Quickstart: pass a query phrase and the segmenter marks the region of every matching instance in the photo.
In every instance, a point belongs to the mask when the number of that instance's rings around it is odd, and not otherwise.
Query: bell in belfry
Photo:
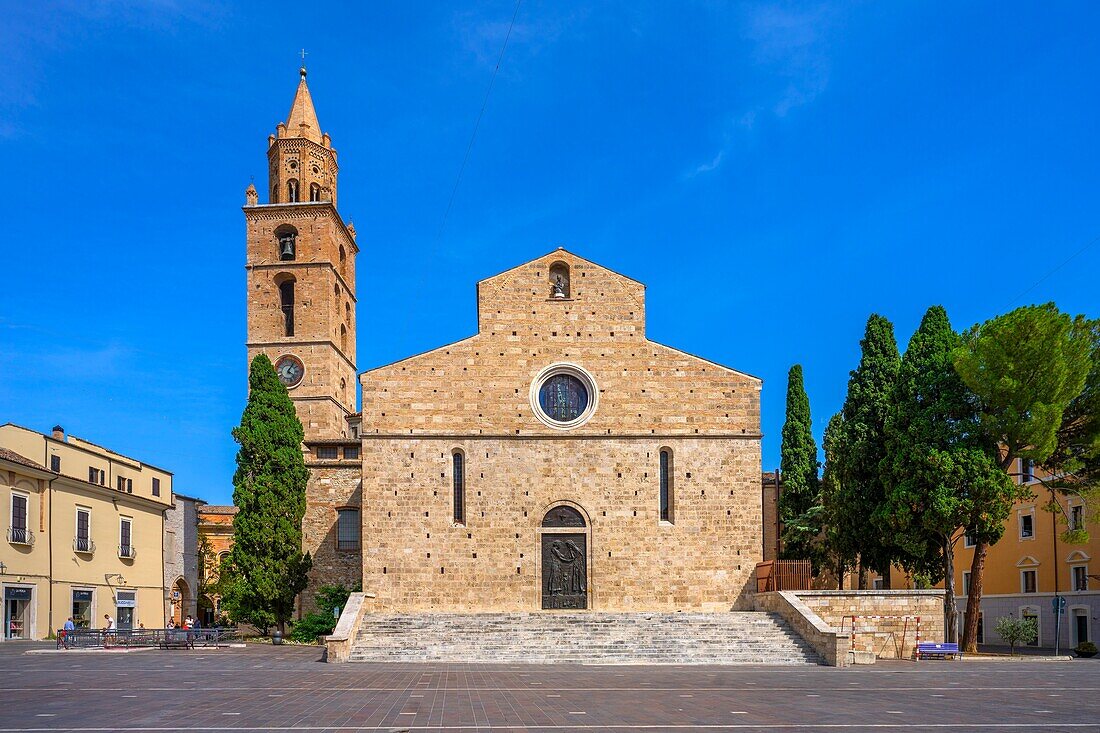
[[[293,260],[295,257],[295,248],[294,237],[290,235],[282,237],[280,241],[281,248],[280,251],[280,258],[283,260]]]

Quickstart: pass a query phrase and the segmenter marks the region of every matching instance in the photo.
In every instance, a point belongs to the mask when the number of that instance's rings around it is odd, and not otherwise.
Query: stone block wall
[[[913,658],[918,625],[915,617],[920,617],[919,629],[921,641],[944,641],[943,590],[896,590],[866,591],[797,591],[796,596],[827,624],[851,635],[851,650],[871,652],[878,658]],[[853,629],[851,616],[858,616]],[[896,618],[909,615],[910,619]]]
[[[316,610],[315,595],[321,585],[342,584],[350,588],[361,581],[363,568],[360,537],[360,548],[344,550],[337,548],[337,510],[341,508],[362,509],[362,490],[361,469],[359,461],[336,460],[323,462],[310,457],[306,463],[311,472],[306,491],[307,501],[306,512],[303,518],[303,551],[311,554],[313,567],[309,575],[309,584],[301,596],[301,612],[306,613]]]
[[[540,525],[549,508],[564,502],[579,509],[587,522],[589,608],[606,611],[653,610],[724,610],[750,608],[754,567],[760,553],[759,444],[756,440],[736,441],[667,437],[663,439],[452,439],[408,438],[364,441],[364,487],[371,498],[364,504],[364,590],[375,593],[380,607],[393,610],[532,611],[541,607]],[[659,521],[658,452],[661,445],[672,448],[675,458],[673,523]],[[451,456],[456,447],[466,454],[466,522],[453,522]]]

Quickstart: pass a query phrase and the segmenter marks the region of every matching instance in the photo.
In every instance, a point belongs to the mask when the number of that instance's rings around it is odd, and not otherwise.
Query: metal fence
[[[235,627],[184,629],[180,628],[168,629],[121,629],[113,630],[97,629],[57,630],[57,647],[61,649],[114,648],[130,648],[149,647],[172,648],[215,647],[241,640],[240,632]]]
[[[779,591],[786,590],[807,590],[811,589],[812,573],[811,562],[807,560],[775,560],[756,564],[757,592]]]

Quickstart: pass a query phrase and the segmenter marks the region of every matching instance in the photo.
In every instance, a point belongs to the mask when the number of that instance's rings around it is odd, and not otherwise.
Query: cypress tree
[[[858,554],[858,533],[847,529],[845,522],[848,517],[841,504],[844,499],[839,477],[839,466],[843,465],[845,452],[843,415],[837,412],[830,420],[824,432],[822,445],[825,457],[821,481],[821,496],[823,533],[820,542],[820,551],[822,562],[828,563],[836,577],[838,589],[843,589],[844,574],[856,565]]]
[[[305,588],[312,563],[310,556],[302,553],[302,521],[305,511],[305,492],[308,476],[302,450],[304,432],[285,387],[279,380],[267,355],[259,354],[252,360],[249,378],[249,397],[239,426],[232,431],[239,446],[232,499],[239,510],[233,521],[234,541],[228,560],[228,577],[225,584],[225,601],[231,616],[265,629],[276,623],[282,631],[293,613],[295,597]]]
[[[783,557],[793,559],[812,559],[812,545],[820,530],[820,487],[818,475],[817,447],[811,431],[810,403],[804,388],[802,365],[794,365],[789,370],[786,400],[786,419],[782,429],[781,460],[782,489],[779,501],[779,512],[783,527]]]
[[[900,359],[891,322],[881,315],[872,314],[867,321],[859,367],[850,374],[846,399],[842,410],[844,430],[843,462],[837,467],[840,490],[838,506],[841,529],[846,534],[846,540],[859,546],[860,564],[860,586],[865,585],[865,568],[870,567],[882,574],[884,588],[889,586],[889,572],[895,553],[887,535],[870,520],[883,501],[886,494],[878,467],[886,454],[884,427],[900,363]]]
[[[954,576],[954,546],[966,532],[989,538],[1001,534],[1008,511],[1002,498],[1014,490],[981,432],[976,397],[964,384],[953,366],[953,352],[962,340],[952,329],[945,309],[935,305],[927,310],[902,359],[891,408],[885,427],[887,454],[881,466],[886,498],[875,514],[875,523],[888,531],[898,552],[898,562],[909,571],[927,574],[933,582],[944,580],[944,609],[947,641],[957,639]]]

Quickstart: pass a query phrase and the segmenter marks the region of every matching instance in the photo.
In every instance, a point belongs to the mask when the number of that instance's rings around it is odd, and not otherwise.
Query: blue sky
[[[1100,243],[1074,255],[1100,235],[1096,27],[1100,9],[1095,3],[875,3],[809,4],[524,2],[446,225],[439,226],[514,7],[511,0],[477,3],[387,3],[19,2],[3,1],[0,148],[8,175],[0,210],[6,230],[0,305],[0,418],[44,431],[61,422],[70,432],[176,472],[176,491],[229,502],[235,446],[230,436],[246,397],[243,201],[250,176],[266,180],[266,138],[287,113],[297,80],[298,48],[308,49],[309,82],[321,122],[341,154],[340,210],[359,230],[359,369],[370,368],[474,333],[474,282],[560,246],[647,283],[648,335],[655,340],[764,377],[764,467],[778,464],[786,373],[792,362],[804,364],[817,436],[841,403],[867,315],[876,311],[893,320],[903,346],[929,304],[942,303],[960,329],[1026,302],[1056,301],[1064,310],[1100,317]]]

